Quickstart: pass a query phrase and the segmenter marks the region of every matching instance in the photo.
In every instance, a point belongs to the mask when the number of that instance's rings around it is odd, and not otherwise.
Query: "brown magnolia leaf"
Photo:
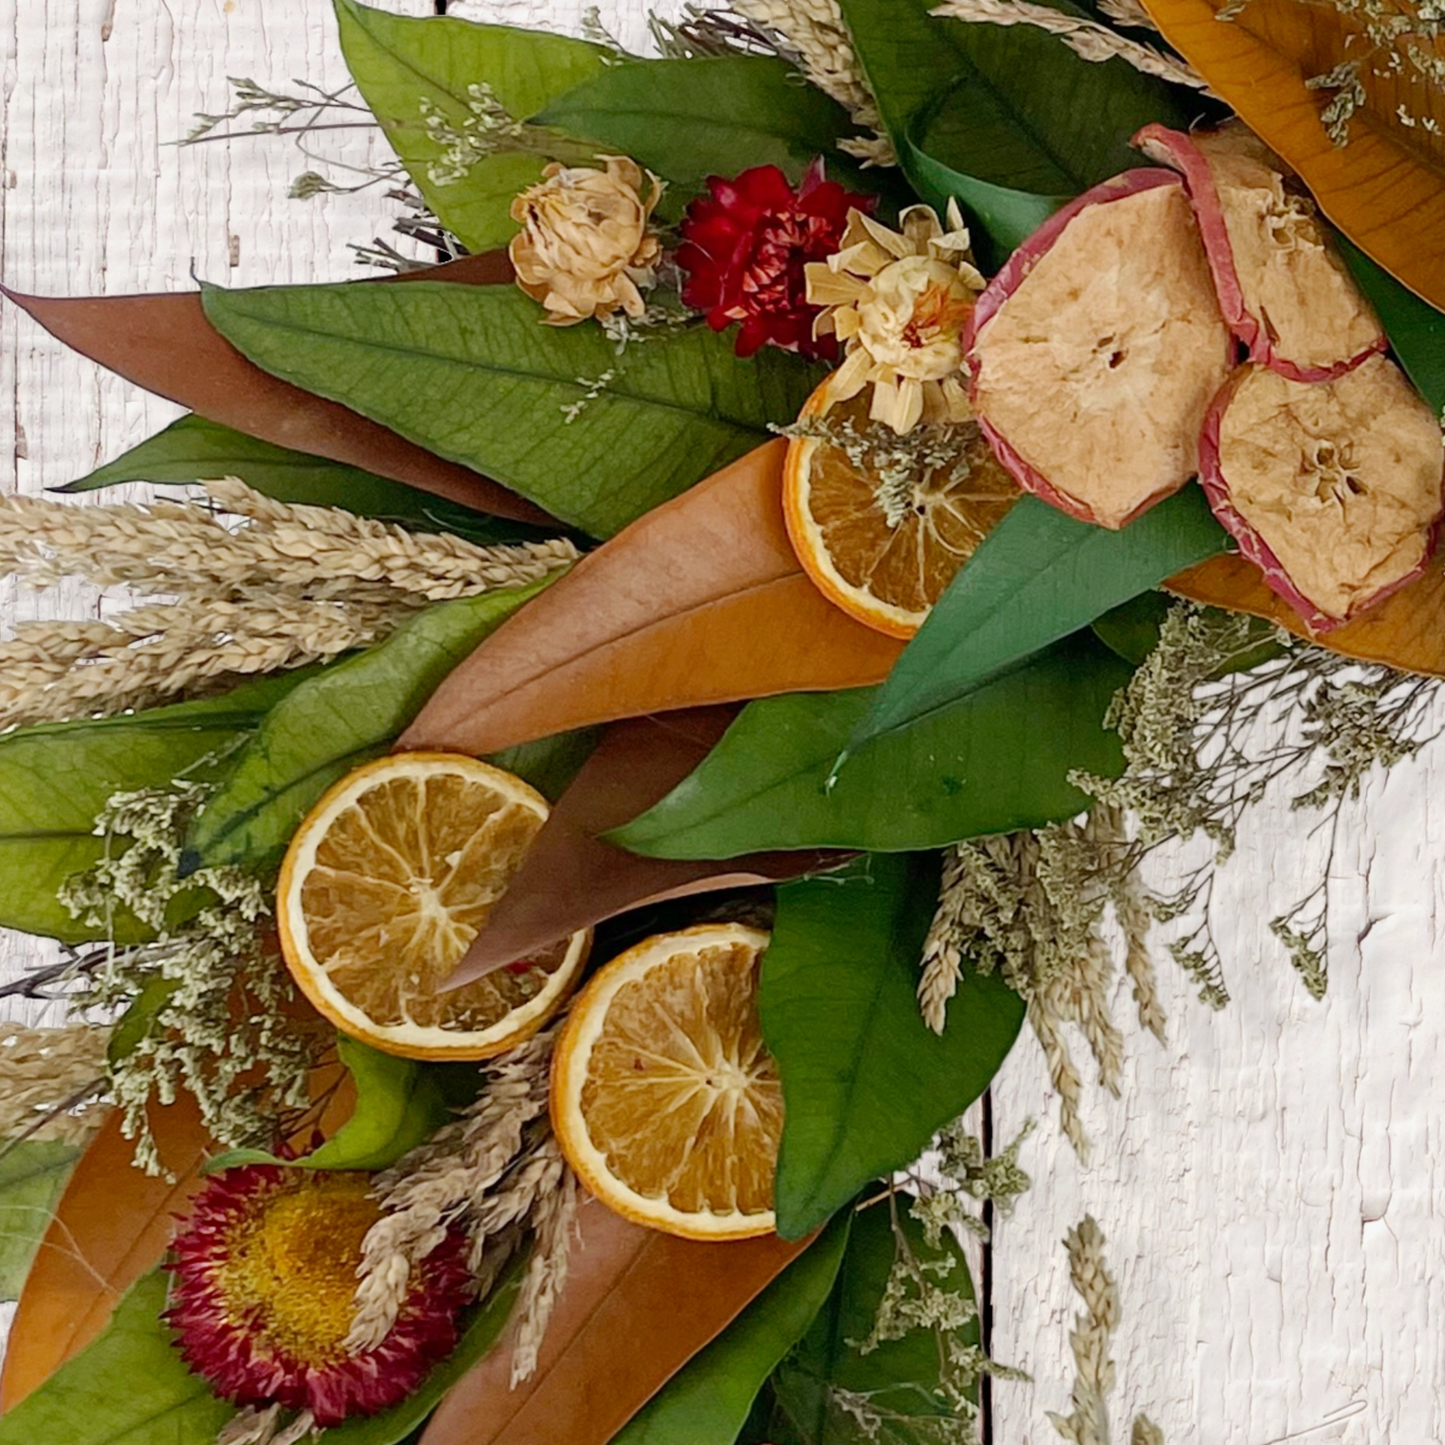
[[[853,855],[839,850],[756,853],[719,862],[641,858],[600,840],[596,835],[628,821],[657,802],[696,768],[725,730],[737,710],[728,706],[626,720],[613,725],[560,799],[532,843],[524,861],[446,986],[459,987],[515,960],[531,957],[551,942],[636,906],[694,894],[770,882],[840,865]]]
[[[531,523],[552,521],[541,509],[471,469],[443,459],[340,404],[309,393],[261,370],[223,339],[206,320],[199,293],[77,298],[28,297],[0,286],[2,293],[63,343],[145,389],[186,406],[200,416],[271,443],[356,466],[480,511]],[[504,255],[487,254],[390,280],[441,279],[470,284],[494,284],[511,276]]]
[[[182,1092],[172,1105],[151,1108],[151,1128],[164,1166],[175,1181],[147,1175],[133,1165],[134,1143],[121,1134],[121,1112],[114,1110],[78,1160],[27,1276],[7,1341],[0,1381],[0,1411],[8,1411],[44,1382],[54,1370],[85,1347],[104,1329],[121,1294],[156,1264],[169,1244],[176,1215],[199,1186],[201,1167],[213,1146],[191,1094]]]
[[[519,1323],[515,1316],[498,1344],[446,1396],[423,1434],[421,1445],[604,1445],[677,1370],[713,1339],[812,1241],[786,1242],[775,1236],[721,1243],[687,1241],[627,1222],[591,1199],[581,1206],[565,1285],[545,1335],[535,1374],[515,1389],[510,1389],[511,1347]]]
[[[1301,175],[1327,216],[1368,255],[1435,306],[1445,307],[1445,91],[1427,70],[1445,68],[1445,39],[1424,33],[1429,28],[1419,21],[1387,49],[1376,48],[1365,31],[1377,22],[1373,10],[1290,0],[1144,0],[1145,7],[1170,42],[1259,136]],[[1348,143],[1336,145],[1321,114],[1354,81],[1358,103],[1346,121]],[[1334,76],[1341,84],[1310,90],[1305,83],[1354,62],[1354,72]],[[1416,9],[1411,6],[1390,12],[1407,21]],[[1233,18],[1220,18],[1227,4]]]
[[[1445,549],[1437,549],[1421,576],[1357,618],[1316,638],[1292,607],[1267,586],[1258,566],[1237,555],[1218,556],[1171,578],[1165,584],[1170,591],[1199,602],[1263,617],[1321,646],[1347,656],[1421,674],[1445,676],[1445,569]]]
[[[854,621],[824,598],[802,572],[785,532],[780,494],[785,442],[769,442],[631,524],[495,631],[442,684],[398,743],[404,750],[433,748],[482,754],[575,728],[656,712],[798,691],[833,690],[880,682],[904,645]]]

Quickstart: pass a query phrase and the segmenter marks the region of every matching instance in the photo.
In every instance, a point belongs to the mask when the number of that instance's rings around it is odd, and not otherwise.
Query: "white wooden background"
[[[1101,1221],[1122,1294],[1115,1441],[1136,1410],[1147,1410],[1174,1443],[1422,1445],[1445,1437],[1445,1129],[1445,940],[1440,934],[1445,755],[1438,752],[1376,784],[1349,817],[1332,884],[1336,923],[1329,1001],[1312,1004],[1265,926],[1298,892],[1308,825],[1277,802],[1255,813],[1226,876],[1220,913],[1234,1005],[1218,1016],[1203,1009],[1166,959],[1160,969],[1170,1018],[1166,1048],[1132,1031],[1122,1100],[1090,1092],[1085,1117],[1096,1144],[1093,1167],[1082,1169],[1059,1134],[1038,1048],[1021,1040],[993,1091],[1000,1140],[1032,1114],[1042,1119],[1023,1156],[1036,1185],[996,1234],[994,1353],[1032,1372],[1034,1383],[995,1386],[994,1440],[1019,1445],[1056,1439],[1043,1411],[1068,1409],[1071,1296],[1060,1238],[1088,1210]],[[353,276],[348,244],[386,234],[394,208],[379,193],[289,201],[287,182],[308,163],[274,137],[177,149],[196,111],[226,108],[228,74],[285,87],[296,76],[333,87],[345,79],[328,0],[0,0],[0,274],[11,287],[61,295],[189,288],[192,274],[235,286]],[[9,306],[0,309],[0,484],[29,494],[72,479],[159,429],[176,411],[71,355]],[[452,13],[575,30],[582,0],[452,0]],[[76,588],[38,596],[0,590],[2,620],[94,612],[98,599]],[[644,0],[614,0],[602,13],[625,44],[644,45]],[[12,970],[46,955],[45,945],[14,936],[0,941],[0,968]],[[353,160],[384,154],[384,143],[350,131],[340,151]],[[431,14],[432,0],[385,0],[390,9]]]

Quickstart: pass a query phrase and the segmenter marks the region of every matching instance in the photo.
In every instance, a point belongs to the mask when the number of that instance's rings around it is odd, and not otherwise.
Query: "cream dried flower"
[[[571,325],[591,317],[602,319],[621,309],[630,317],[642,317],[646,309],[639,287],[654,283],[653,266],[660,254],[660,240],[648,230],[651,214],[662,193],[662,183],[649,172],[650,192],[645,202],[640,193],[644,172],[628,157],[600,156],[607,169],[548,164],[542,181],[517,196],[509,214],[525,228],[510,243],[509,252],[520,288],[546,308],[548,325]]]
[[[835,334],[847,347],[846,359],[830,381],[835,401],[847,400],[872,383],[871,417],[904,435],[921,420],[930,423],[961,422],[971,417],[961,374],[961,334],[985,280],[971,263],[969,234],[955,202],[949,201],[947,232],[930,206],[916,205],[903,212],[898,233],[854,209],[840,250],[825,263],[807,265],[807,301],[826,308],[815,324],[815,335]]]

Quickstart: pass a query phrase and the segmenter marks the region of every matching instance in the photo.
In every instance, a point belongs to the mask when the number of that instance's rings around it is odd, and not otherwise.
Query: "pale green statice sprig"
[[[909,1201],[910,1194],[892,1185],[882,1199],[864,1207],[887,1207],[895,1243],[895,1256],[869,1334],[847,1344],[864,1356],[885,1344],[922,1330],[934,1336],[939,1368],[934,1394],[950,1411],[945,1417],[933,1411],[905,1415],[897,1406],[860,1392],[830,1389],[830,1405],[848,1417],[868,1440],[916,1439],[944,1445],[963,1445],[974,1440],[978,1420],[977,1385],[985,1374],[1006,1379],[1028,1379],[1024,1373],[989,1359],[983,1350],[960,1335],[979,1317],[972,1291],[964,1292],[952,1278],[959,1266],[953,1255],[942,1251],[929,1258],[918,1253],[903,1227],[900,1203]],[[931,1250],[942,1246],[942,1228],[932,1235],[925,1220],[925,1240]],[[918,1199],[913,1199],[909,1211],[918,1214]]]
[[[479,163],[498,154],[528,154],[569,164],[595,159],[597,147],[570,139],[557,131],[519,119],[510,112],[486,81],[469,82],[463,106],[443,106],[422,95],[418,103],[419,124],[429,140],[438,148],[439,156],[427,165],[427,178],[433,186],[446,187],[464,181]]]
[[[970,1233],[983,1240],[989,1239],[988,1225],[974,1207],[989,1203],[1005,1218],[1011,1215],[1019,1197],[1031,1187],[1032,1179],[1018,1164],[1021,1147],[1034,1130],[1037,1121],[1029,1119],[1012,1142],[1000,1153],[987,1158],[982,1140],[969,1132],[961,1119],[944,1128],[926,1158],[906,1174],[908,1186],[916,1194],[909,1213],[923,1226],[928,1246],[939,1249],[946,1229]]]
[[[934,477],[942,473],[944,489],[952,491],[967,481],[973,470],[971,458],[978,455],[979,429],[977,421],[916,428],[901,437],[888,425],[867,420],[860,425],[853,417],[822,416],[804,417],[791,424],[770,426],[770,430],[789,438],[815,439],[843,452],[854,473],[876,479],[875,503],[890,527],[896,528],[913,515],[917,491],[922,487],[932,487]],[[971,502],[1006,502],[1016,493],[970,490]]]
[[[109,1063],[109,1091],[123,1112],[123,1132],[138,1141],[137,1161],[151,1173],[160,1166],[146,1116],[150,1100],[169,1105],[183,1088],[195,1097],[208,1132],[229,1148],[270,1143],[284,1118],[308,1106],[307,1077],[325,1041],[285,1017],[294,987],[277,954],[265,942],[272,912],[266,891],[253,873],[235,867],[203,868],[183,880],[178,876],[182,839],[208,789],[185,781],[170,789],[116,793],[97,820],[96,833],[106,839],[106,854],[97,864],[65,881],[59,898],[77,919],[113,938],[118,913],[125,909],[156,935],[154,942],[131,947],[111,945],[69,1004],[76,1014],[155,1006],[136,1045]]]
[[[1166,615],[1158,645],[1115,700],[1105,721],[1121,736],[1127,766],[1117,780],[1071,774],[1077,786],[1136,819],[1137,839],[1114,864],[1134,871],[1152,849],[1202,833],[1214,844],[1213,856],[1188,875],[1173,893],[1146,900],[1156,920],[1193,914],[1200,920],[1192,931],[1170,945],[1171,954],[1199,985],[1202,999],[1217,1006],[1228,1000],[1210,914],[1216,867],[1231,856],[1242,817],[1277,783],[1294,783],[1291,807],[1322,812],[1320,827],[1329,831],[1329,852],[1321,879],[1272,923],[1313,996],[1323,996],[1328,945],[1327,885],[1341,811],[1371,773],[1411,758],[1438,733],[1429,720],[1440,682],[1346,657],[1281,633],[1262,638],[1260,623],[1239,615],[1181,602]]]
[[[1411,758],[1434,734],[1429,710],[1440,683],[1339,656],[1242,615],[1179,602],[1165,615],[1157,645],[1113,703],[1106,720],[1121,736],[1126,766],[1118,779],[1073,773],[1070,780],[1096,800],[1086,817],[1036,830],[965,841],[946,851],[939,906],[924,946],[919,995],[924,1019],[940,1031],[963,968],[997,973],[1026,1000],[1029,1020],[1044,1050],[1066,1135],[1084,1158],[1088,1149],[1079,1111],[1082,1087],[1061,1026],[1077,1024],[1091,1048],[1103,1087],[1117,1094],[1122,1074],[1122,1038],[1110,1015],[1115,961],[1100,928],[1112,908],[1141,1024],[1162,1041],[1165,1023],[1147,943],[1154,921],[1189,919],[1168,950],[1209,1006],[1222,1007],[1229,997],[1213,928],[1213,892],[1218,868],[1232,855],[1241,821],[1274,785],[1293,786],[1293,807],[1320,811],[1330,850],[1318,881],[1271,923],[1312,996],[1323,995],[1328,947],[1328,880],[1342,808],[1372,771]],[[1213,846],[1169,893],[1151,893],[1142,886],[1139,868],[1152,851],[1202,834]]]

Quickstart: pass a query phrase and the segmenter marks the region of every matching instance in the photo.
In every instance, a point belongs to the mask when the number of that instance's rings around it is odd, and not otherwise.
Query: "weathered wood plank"
[[[1205,1012],[1166,960],[1159,965],[1170,1018],[1168,1048],[1131,1032],[1123,1099],[1090,1093],[1084,1115],[1097,1144],[1093,1166],[1082,1169],[1058,1133],[1038,1049],[1024,1038],[994,1091],[997,1136],[1005,1141],[1028,1114],[1043,1120],[1023,1159],[1037,1182],[1012,1219],[998,1224],[994,1261],[997,1355],[1034,1373],[1035,1385],[995,1385],[995,1440],[1012,1444],[1055,1439],[1043,1410],[1068,1408],[1068,1326],[1074,1310],[1060,1238],[1088,1210],[1101,1220],[1122,1293],[1115,1441],[1124,1441],[1133,1410],[1148,1410],[1171,1440],[1269,1442],[1302,1430],[1309,1441],[1427,1441],[1445,1436],[1444,1285],[1437,1102],[1445,1095],[1445,945],[1439,937],[1442,760],[1428,754],[1353,807],[1335,871],[1336,938],[1330,999],[1313,1005],[1266,927],[1299,887],[1310,824],[1276,800],[1253,819],[1219,900],[1235,1004],[1221,1016]],[[330,86],[344,81],[327,0],[171,0],[168,6],[115,6],[111,0],[0,0],[1,271],[7,284],[53,293],[186,288],[194,274],[236,285],[355,275],[347,245],[385,231],[393,208],[377,191],[300,203],[285,198],[290,178],[310,164],[275,137],[175,149],[196,111],[225,109],[228,74],[284,86],[295,76]],[[68,480],[160,428],[174,410],[97,371],[7,308],[0,312],[0,487],[30,492]],[[452,0],[453,14],[578,31],[583,0]],[[94,591],[72,586],[37,596],[0,590],[0,620],[92,613],[103,604]],[[645,45],[645,0],[614,0],[602,19],[626,47]],[[339,132],[326,141],[356,165],[385,156],[381,142],[363,132]],[[44,943],[0,937],[0,977],[48,956]],[[432,0],[390,0],[390,8],[426,15]]]

